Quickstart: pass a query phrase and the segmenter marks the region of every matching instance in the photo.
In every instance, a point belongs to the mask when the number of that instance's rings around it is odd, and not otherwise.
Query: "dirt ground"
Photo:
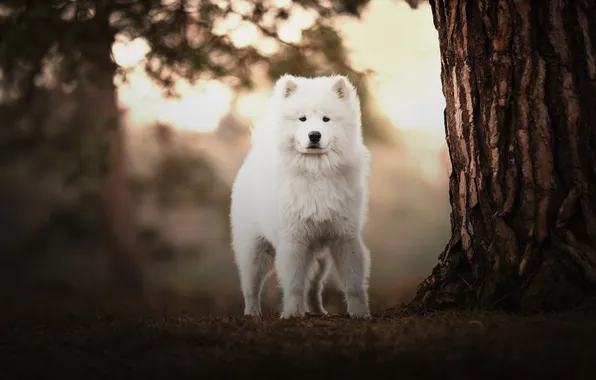
[[[0,317],[0,379],[62,379],[68,376],[81,379],[144,378],[169,378],[222,379],[226,376],[233,378],[324,379],[346,378],[397,379],[491,379],[512,377],[534,379],[593,379],[596,359],[596,314],[587,312],[525,317],[498,314],[444,313],[421,317],[388,313],[378,314],[370,321],[357,321],[338,315],[321,318],[310,317],[301,320],[281,321],[274,312],[259,320],[230,316],[193,316],[192,312],[174,314],[150,312],[130,304],[116,310],[99,307],[73,310],[54,303],[54,308],[40,305],[34,308],[3,307]]]

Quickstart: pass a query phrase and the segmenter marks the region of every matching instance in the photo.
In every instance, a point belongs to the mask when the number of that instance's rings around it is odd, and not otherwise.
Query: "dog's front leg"
[[[283,295],[283,301],[281,317],[283,319],[294,317],[303,317],[305,314],[305,289],[309,266],[308,252],[308,245],[292,240],[288,240],[281,243],[277,250],[275,263],[278,279]]]
[[[339,277],[344,289],[347,305],[348,314],[353,317],[367,318],[370,317],[368,298],[368,291],[367,287],[370,270],[370,255],[360,236],[355,237],[346,237],[336,240],[331,246],[331,253],[337,269]]]

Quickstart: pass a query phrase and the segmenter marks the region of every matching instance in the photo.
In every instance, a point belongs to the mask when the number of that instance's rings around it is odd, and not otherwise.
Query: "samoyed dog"
[[[370,256],[362,236],[368,205],[369,152],[362,140],[360,100],[354,86],[343,76],[306,78],[284,75],[276,82],[268,107],[262,120],[253,130],[251,148],[237,175],[232,189],[231,210],[232,242],[245,305],[244,315],[261,315],[260,296],[265,280],[274,267],[283,295],[281,318],[301,317],[307,314],[326,314],[322,301],[322,291],[330,268],[333,264],[346,299],[348,315],[363,318],[370,317],[368,298],[368,279],[370,271]]]

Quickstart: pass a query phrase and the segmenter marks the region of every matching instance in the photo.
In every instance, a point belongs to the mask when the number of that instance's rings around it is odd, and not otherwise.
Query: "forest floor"
[[[30,308],[2,307],[0,314],[0,376],[3,380],[33,378],[63,379],[70,376],[81,379],[118,378],[168,378],[223,379],[227,376],[233,378],[274,378],[283,379],[307,377],[311,379],[359,378],[366,379],[500,379],[513,377],[532,379],[593,379],[596,357],[596,313],[578,312],[554,315],[514,316],[502,314],[442,313],[426,316],[409,316],[392,313],[378,314],[369,321],[352,320],[344,316],[312,317],[299,320],[282,321],[277,314],[269,314],[260,320],[230,316],[194,316],[190,314],[149,313],[130,304],[121,308],[63,308],[58,304],[52,308],[40,305]]]

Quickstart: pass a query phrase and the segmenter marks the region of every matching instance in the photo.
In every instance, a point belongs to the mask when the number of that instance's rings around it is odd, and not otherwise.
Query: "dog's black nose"
[[[321,137],[321,133],[317,131],[312,131],[308,133],[309,140],[313,143],[317,143],[320,141]]]

